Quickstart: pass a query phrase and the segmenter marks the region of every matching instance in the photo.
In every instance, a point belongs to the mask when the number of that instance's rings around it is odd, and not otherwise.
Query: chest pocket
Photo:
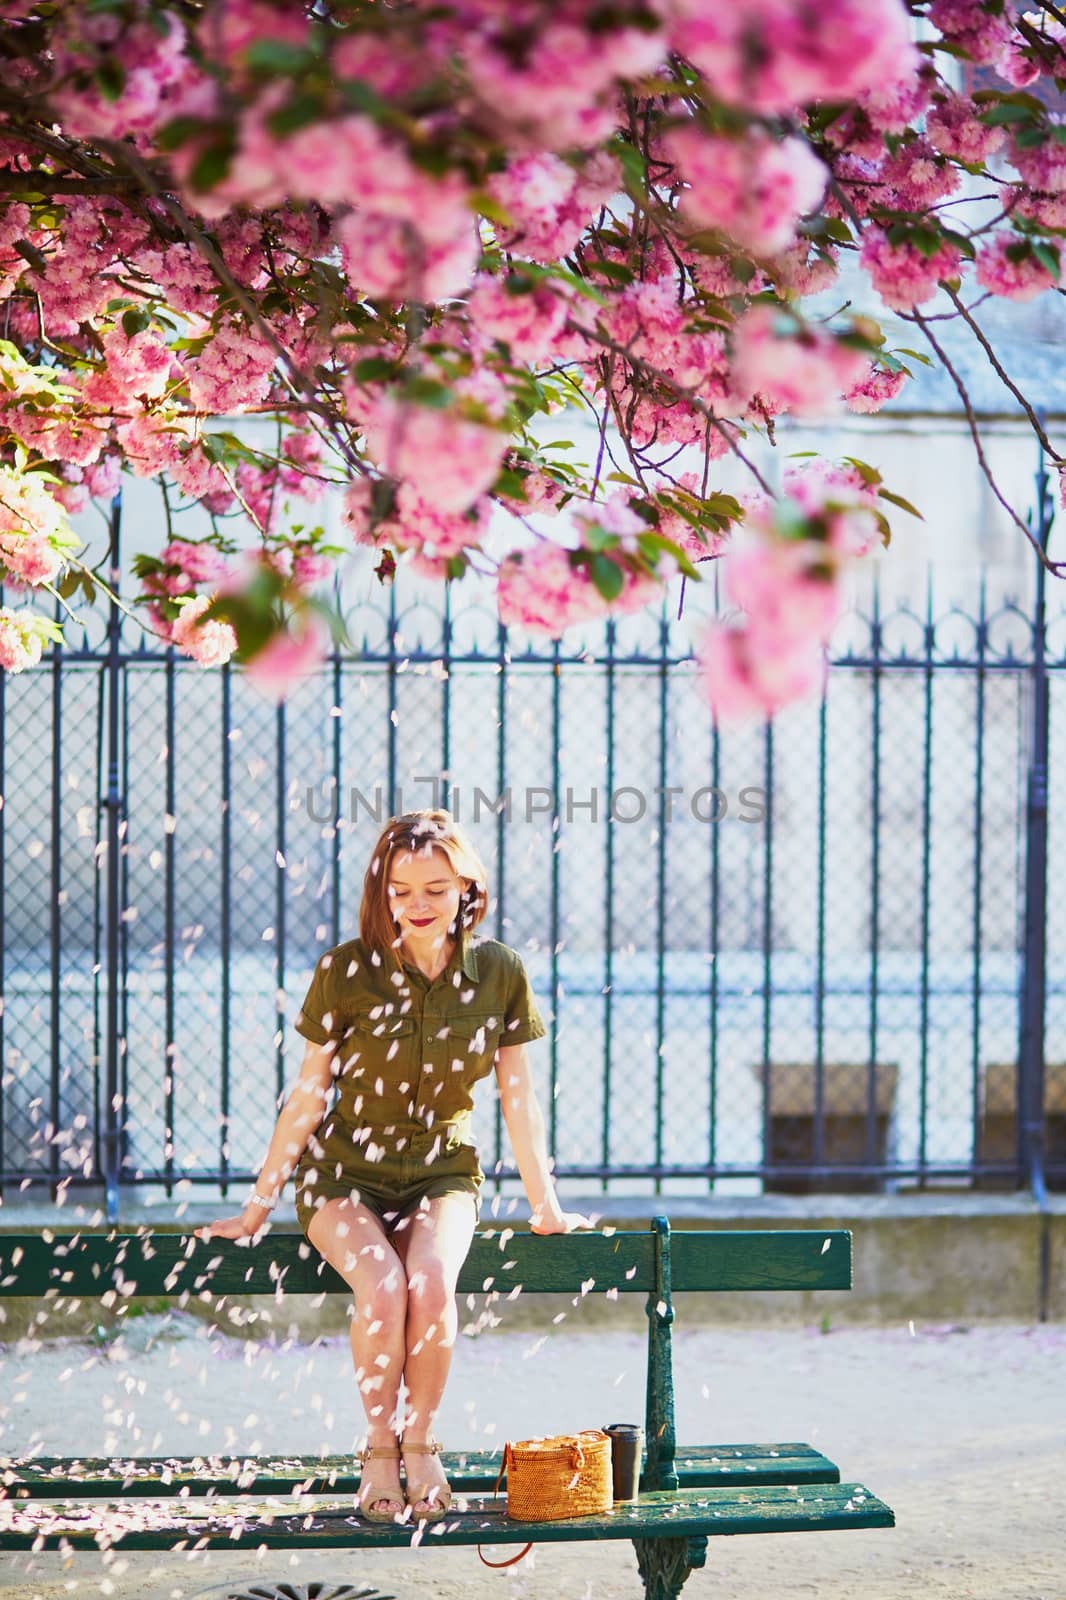
[[[382,1005],[364,1003],[341,1017],[345,1033],[353,1037],[357,1034],[361,1039],[389,1041],[409,1037],[415,1032],[415,1020],[413,1016],[387,1013]]]
[[[446,1024],[441,1024],[439,1042],[449,1062],[456,1060],[472,1065],[488,1054],[490,1058],[494,1053],[501,1033],[503,1020],[501,1015],[485,1012],[468,1013],[464,1012],[449,1019]]]

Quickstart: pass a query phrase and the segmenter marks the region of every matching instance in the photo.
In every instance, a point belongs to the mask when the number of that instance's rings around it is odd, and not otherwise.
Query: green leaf
[[[1014,136],[1014,141],[1018,148],[1026,149],[1035,148],[1045,143],[1049,136],[1049,129],[1035,126],[1027,126],[1020,129]]]
[[[594,271],[614,282],[627,284],[633,281],[634,275],[631,269],[623,263],[613,261],[600,257],[589,257],[586,261],[590,271]]]
[[[583,535],[583,543],[587,549],[598,552],[618,546],[618,536],[596,523],[586,524]]]
[[[687,576],[702,582],[699,572],[687,553],[671,539],[657,532],[649,531],[637,536],[638,544],[642,549],[647,548],[651,557],[651,565],[656,565],[659,554],[665,553],[672,557],[681,571]]]
[[[478,190],[468,196],[468,202],[470,209],[491,221],[504,227],[513,227],[513,219],[505,207],[486,191]]]
[[[166,123],[153,136],[156,147],[165,152],[170,152],[180,147],[212,125],[201,118],[193,116],[179,116]]]
[[[881,481],[881,475],[878,469],[860,459],[845,455],[844,459],[858,471],[864,483],[868,486],[878,485]]]
[[[499,473],[490,490],[490,494],[526,501],[525,482],[525,476],[510,468],[504,467]]]
[[[211,190],[218,183],[227,176],[233,158],[234,150],[232,139],[228,138],[223,142],[208,146],[197,158],[190,171],[190,186],[194,192],[205,192]]]
[[[1010,102],[1004,102],[990,107],[979,115],[979,121],[988,126],[999,126],[1027,122],[1032,119],[1032,109],[1028,106]]]
[[[407,378],[403,385],[403,395],[405,399],[424,405],[432,409],[446,410],[452,402],[452,391],[448,386],[434,379],[421,375],[414,375]]]
[[[315,61],[315,53],[307,47],[279,39],[264,38],[255,40],[242,52],[246,65],[257,71],[293,74],[303,71]]]
[[[328,626],[333,640],[336,646],[343,649],[350,649],[354,648],[342,618],[338,613],[333,603],[308,594],[304,599],[300,609],[313,612],[322,617]]]
[[[394,109],[390,104],[371,84],[359,79],[344,79],[337,85],[341,98],[348,107],[368,114],[376,120],[387,121],[394,120],[395,114]]]
[[[878,491],[879,498],[883,498],[904,510],[919,520],[924,520],[923,514],[919,511],[907,500],[903,497],[882,487]]]
[[[357,382],[363,383],[377,381],[395,374],[395,362],[387,357],[376,355],[371,357],[366,357],[357,362],[353,369],[353,375]]]
[[[127,338],[132,340],[137,335],[151,326],[151,316],[144,308],[133,308],[124,312],[121,321],[122,326]]]
[[[295,95],[283,106],[267,118],[267,126],[276,137],[281,139],[315,122],[323,113],[323,102],[319,96],[306,92]]]
[[[591,579],[601,596],[609,602],[617,598],[624,588],[624,574],[619,565],[604,555],[594,552],[590,555],[588,564]]]
[[[122,96],[126,85],[126,74],[121,62],[115,55],[105,55],[94,69],[93,77],[107,100],[115,102]]]
[[[1033,241],[1031,248],[1033,255],[1057,281],[1061,275],[1061,264],[1060,251],[1058,247],[1047,242],[1041,241]]]
[[[641,192],[645,190],[647,182],[647,171],[645,159],[641,151],[624,138],[617,138],[610,147],[621,163],[626,184]]]
[[[933,257],[941,247],[941,236],[935,229],[918,227],[909,230],[909,242],[913,245],[928,259]]]

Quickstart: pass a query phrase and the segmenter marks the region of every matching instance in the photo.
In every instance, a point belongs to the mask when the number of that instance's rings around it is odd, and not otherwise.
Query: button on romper
[[[493,940],[475,942],[462,932],[445,969],[432,982],[411,962],[396,964],[355,938],[322,954],[294,1026],[304,1037],[319,1045],[337,1041],[332,1065],[337,1098],[311,1136],[294,1172],[297,1217],[305,1234],[316,1210],[329,1199],[349,1196],[369,1207],[390,1228],[422,1200],[453,1191],[470,1192],[478,1211],[484,1175],[471,1131],[474,1085],[492,1071],[498,1045],[529,1042],[546,1034],[522,960],[512,948]]]

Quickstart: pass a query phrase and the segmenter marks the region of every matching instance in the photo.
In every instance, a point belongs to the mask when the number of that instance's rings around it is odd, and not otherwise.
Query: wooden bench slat
[[[98,1297],[111,1288],[120,1298],[200,1295],[276,1294],[280,1282],[284,1294],[349,1293],[348,1287],[299,1232],[270,1231],[255,1247],[222,1240],[201,1241],[188,1232],[138,1231],[0,1234],[0,1296]],[[600,1295],[610,1290],[650,1293],[655,1287],[655,1241],[651,1231],[579,1232],[545,1237],[500,1228],[476,1234],[459,1279],[459,1293],[511,1292],[517,1283],[527,1292],[576,1294],[583,1290]],[[847,1230],[722,1230],[675,1231],[670,1238],[673,1290],[731,1291],[749,1289],[847,1289],[851,1283],[851,1241]]]
[[[56,1499],[68,1496],[99,1499],[275,1493],[287,1494],[300,1485],[306,1493],[356,1493],[361,1471],[351,1455],[294,1456],[214,1457],[0,1458],[0,1497],[12,1500]],[[678,1446],[675,1464],[681,1486],[687,1487],[722,1485],[741,1479],[752,1484],[838,1483],[839,1468],[805,1443]],[[442,1453],[445,1472],[454,1489],[464,1491],[492,1491],[502,1462],[500,1450],[470,1450]]]
[[[635,1539],[892,1527],[895,1519],[889,1507],[855,1483],[802,1487],[698,1488],[648,1494],[605,1515],[545,1523],[509,1522],[501,1499],[470,1497],[465,1510],[453,1509],[443,1521],[423,1527],[367,1523],[355,1515],[349,1502],[319,1502],[294,1512],[290,1503],[216,1502],[208,1514],[202,1505],[179,1501],[146,1501],[88,1508],[53,1507],[41,1502],[0,1502],[0,1549],[97,1549],[115,1545],[127,1550],[208,1548],[212,1549],[366,1547],[403,1547],[436,1540],[451,1545],[576,1541],[592,1538]]]
[[[851,1233],[846,1230],[817,1231],[806,1229],[765,1231],[745,1230],[711,1232],[682,1230],[672,1231],[670,1241],[672,1289],[674,1293],[689,1291],[850,1289],[852,1282]]]

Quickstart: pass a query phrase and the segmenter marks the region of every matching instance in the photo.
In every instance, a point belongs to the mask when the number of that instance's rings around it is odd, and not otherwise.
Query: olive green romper
[[[370,1208],[390,1228],[427,1198],[454,1191],[471,1193],[477,1213],[484,1176],[470,1126],[474,1085],[492,1071],[498,1046],[530,1042],[546,1033],[522,960],[512,948],[493,940],[475,942],[463,931],[444,970],[432,982],[413,964],[403,959],[399,971],[355,938],[322,954],[294,1025],[300,1034],[320,1046],[336,1040],[332,1067],[337,1095],[294,1169],[297,1217],[305,1234],[317,1209],[329,1199],[350,1196]]]

